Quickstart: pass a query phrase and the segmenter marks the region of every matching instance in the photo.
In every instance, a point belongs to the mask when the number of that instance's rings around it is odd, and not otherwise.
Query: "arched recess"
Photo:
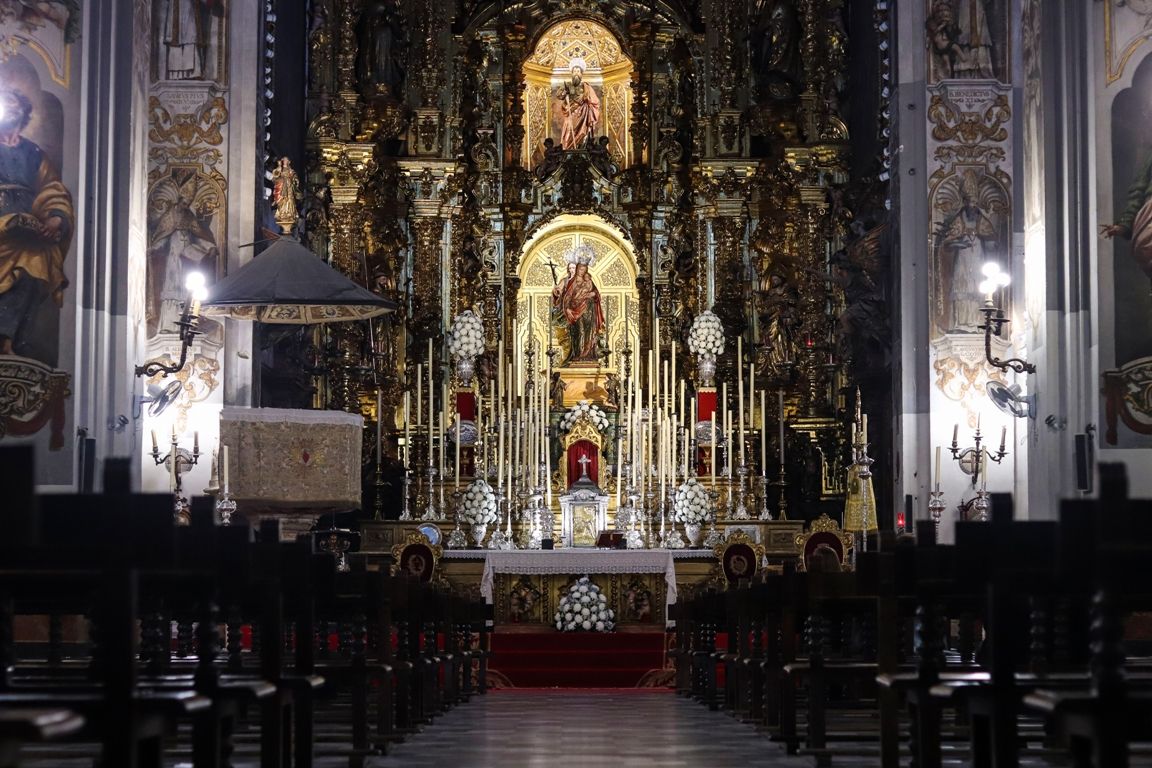
[[[583,66],[582,79],[591,86],[599,102],[599,118],[593,137],[608,137],[608,150],[617,166],[623,168],[632,165],[632,151],[629,139],[632,95],[631,80],[633,65],[613,31],[597,21],[586,18],[569,18],[549,24],[537,38],[524,64],[524,137],[522,163],[528,168],[535,168],[544,161],[545,140],[551,138],[560,149],[564,117],[558,95],[572,77],[573,64],[578,63]]]
[[[518,293],[515,335],[518,354],[530,344],[533,350],[545,350],[549,343],[551,295],[555,280],[563,278],[566,271],[565,255],[579,245],[588,245],[596,255],[589,272],[600,294],[605,318],[605,341],[610,352],[606,372],[620,372],[620,353],[626,336],[632,352],[639,348],[640,309],[636,285],[638,271],[632,247],[613,225],[594,215],[562,214],[536,230],[525,245],[519,273],[522,284]]]

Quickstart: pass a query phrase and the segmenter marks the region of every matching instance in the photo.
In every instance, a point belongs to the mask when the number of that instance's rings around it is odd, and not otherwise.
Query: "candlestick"
[[[941,447],[936,445],[935,452],[935,464],[934,481],[936,489],[938,490],[940,485],[941,461]]]
[[[454,450],[454,490],[459,490],[460,482],[460,470],[462,426],[458,412],[454,419],[455,425]]]
[[[868,442],[868,415],[863,413],[862,420],[862,441],[866,446]]]
[[[955,447],[958,445],[958,424],[954,424],[954,428],[952,438],[952,446]]]
[[[1006,452],[1006,433],[1007,431],[1006,426],[1002,426],[1001,439],[1000,443],[999,452],[1002,454]]]
[[[178,486],[178,472],[177,468],[178,458],[178,449],[176,440],[173,438],[171,450],[169,456],[169,470],[170,488],[171,492],[176,493]]]
[[[732,442],[733,434],[732,415],[730,409],[725,409],[725,421],[726,425],[725,434],[725,455],[726,475],[730,482],[733,475],[733,459]]]
[[[153,428],[151,431],[150,429],[151,434],[152,450],[153,454],[159,453],[157,436],[156,432]]]
[[[763,476],[767,477],[767,470],[766,457],[767,453],[766,420],[766,391],[761,389],[760,394],[761,422],[760,424],[761,432],[761,464],[760,468]]]
[[[193,449],[193,453],[199,454],[199,436],[198,431],[194,431]]]
[[[756,397],[755,378],[755,364],[753,361],[749,366],[750,375],[749,394],[749,403],[748,424],[750,428],[754,428],[755,422],[754,416],[755,414],[755,401]],[[753,351],[753,357],[756,355]]]

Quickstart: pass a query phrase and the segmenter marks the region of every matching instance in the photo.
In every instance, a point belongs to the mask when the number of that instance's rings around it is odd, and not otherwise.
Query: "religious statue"
[[[1152,279],[1152,153],[1144,161],[1129,186],[1123,210],[1112,224],[1100,225],[1101,236],[1107,239],[1118,237],[1131,240],[1131,254],[1147,276]]]
[[[272,174],[273,182],[273,204],[275,213],[274,217],[283,234],[291,234],[297,223],[299,213],[297,203],[301,196],[299,180],[288,157],[281,157]]]
[[[929,61],[929,83],[949,79],[994,79],[996,75],[994,70],[992,40],[985,7],[985,0],[936,0],[926,24],[930,54]]]
[[[163,17],[161,21],[161,41],[164,54],[164,78],[171,80],[205,79],[211,38],[210,29],[212,17],[224,18],[226,11],[222,0],[166,0],[163,4]]]
[[[758,9],[757,22],[749,38],[753,45],[752,69],[763,98],[771,100],[787,99],[797,94],[800,75],[800,26],[792,0],[764,0]]]
[[[57,309],[62,305],[64,289],[68,284],[63,266],[74,229],[74,210],[71,196],[61,181],[58,171],[39,146],[20,134],[31,120],[32,104],[21,92],[0,90],[0,354],[28,356],[55,365],[55,332],[51,340],[45,338],[45,329],[37,326],[40,309],[50,300]]]
[[[998,247],[997,227],[989,212],[980,206],[979,176],[971,171],[966,173],[960,189],[960,206],[941,223],[938,232],[941,252],[952,256],[950,291],[951,314],[946,320],[947,331],[976,332],[981,320],[980,308],[984,301],[978,287],[982,279],[981,270],[985,262],[996,259]]]
[[[599,291],[588,271],[596,256],[588,245],[583,245],[567,253],[568,275],[554,286],[551,299],[552,321],[559,331],[558,335],[564,355],[561,365],[587,362],[595,363],[598,358],[598,344],[605,322]]]
[[[148,206],[157,213],[151,225],[149,279],[154,284],[148,295],[150,304],[148,313],[149,335],[155,335],[159,331],[177,332],[176,323],[182,313],[187,294],[185,283],[186,272],[198,268],[203,270],[209,279],[215,276],[218,247],[210,225],[212,210],[212,190],[203,189],[200,176],[188,169],[174,169],[168,178],[161,179],[152,190]]]
[[[405,74],[403,60],[404,32],[395,3],[390,0],[376,0],[369,3],[361,15],[358,28],[360,54],[357,68],[360,82],[367,88],[370,96],[379,95],[402,99]]]
[[[572,79],[558,87],[555,98],[560,102],[560,109],[563,120],[561,134],[561,146],[563,150],[582,149],[592,136],[599,123],[600,115],[600,101],[592,85],[582,78],[587,67],[583,59],[574,59],[568,63]]]

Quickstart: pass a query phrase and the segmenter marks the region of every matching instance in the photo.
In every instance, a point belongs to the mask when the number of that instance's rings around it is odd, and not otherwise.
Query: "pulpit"
[[[296,532],[306,531],[322,512],[358,508],[361,503],[360,473],[363,421],[362,416],[336,411],[225,407],[220,416],[220,442],[231,447],[231,489],[241,511],[254,525],[260,517],[276,517],[289,524],[282,526],[282,536],[293,538]]]
[[[588,474],[591,461],[586,455],[576,461],[582,472],[579,477],[560,498],[562,525],[562,542],[565,547],[595,547],[600,533],[607,528],[607,514],[609,497]]]

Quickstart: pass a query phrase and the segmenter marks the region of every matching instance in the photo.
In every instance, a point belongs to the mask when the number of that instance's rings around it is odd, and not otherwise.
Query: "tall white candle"
[[[779,415],[779,462],[782,467],[785,463],[785,434],[784,426],[785,422],[784,399],[784,394],[781,389],[778,393]]]
[[[755,370],[755,364],[754,362],[749,365],[749,370],[750,382],[748,391],[749,395],[748,417],[747,422],[750,429],[755,428],[755,407],[756,403]]]
[[[935,469],[933,478],[934,480],[935,488],[938,492],[940,484],[941,462],[941,448],[939,445],[935,447]]]
[[[711,485],[714,490],[716,482],[716,415],[714,410],[710,416],[710,430],[709,434],[710,442],[710,469]]]
[[[438,415],[439,417],[439,428],[438,432],[439,442],[439,477],[442,484],[445,482],[446,458],[446,449],[445,445],[446,427],[445,414],[441,410]]]
[[[861,437],[864,444],[868,444],[868,416],[865,412],[862,417],[862,433]]]
[[[172,446],[169,457],[170,490],[176,493],[178,482],[178,447],[175,438],[172,441]]]
[[[460,485],[461,441],[460,417],[457,412],[453,420],[456,427],[454,443],[454,473],[455,475],[454,488],[458,490]]]
[[[760,467],[762,475],[767,476],[767,470],[766,457],[767,453],[766,420],[766,390],[760,390],[760,401],[761,419],[760,423],[761,439],[761,458]]]
[[[623,462],[622,457],[623,441],[622,437],[618,437],[616,449],[617,473],[616,492],[615,499],[617,510],[620,510],[621,500],[621,488],[623,484]]]
[[[406,469],[409,466],[410,452],[410,407],[411,393],[406,390],[404,398],[404,441],[403,462]]]
[[[383,421],[382,398],[382,392],[379,388],[377,391],[376,416],[376,460],[379,465],[382,460],[382,427]]]
[[[1006,445],[1006,426],[1002,426],[1001,438],[999,451],[1004,454]]]
[[[418,363],[416,370],[417,391],[416,392],[416,423],[417,429],[421,425],[423,416],[422,410],[423,410],[422,400],[423,390],[423,365]]]
[[[745,463],[744,443],[745,431],[744,387],[743,373],[741,368],[738,368],[738,431],[737,438],[739,445],[739,460],[742,467]],[[738,337],[738,341],[742,341],[742,337]]]
[[[152,446],[153,453],[158,453],[158,443],[156,430],[150,430],[151,434],[151,438]]]
[[[230,488],[229,457],[229,447],[224,444],[221,448],[220,468],[222,481],[221,484],[225,492],[229,492]]]
[[[958,443],[958,424],[954,424],[954,428],[952,438],[952,445],[957,447]]]
[[[731,481],[733,474],[733,455],[732,446],[733,434],[732,415],[730,410],[726,409],[725,413],[727,429],[726,434],[726,440],[727,450],[725,451],[726,465],[729,481]]]

